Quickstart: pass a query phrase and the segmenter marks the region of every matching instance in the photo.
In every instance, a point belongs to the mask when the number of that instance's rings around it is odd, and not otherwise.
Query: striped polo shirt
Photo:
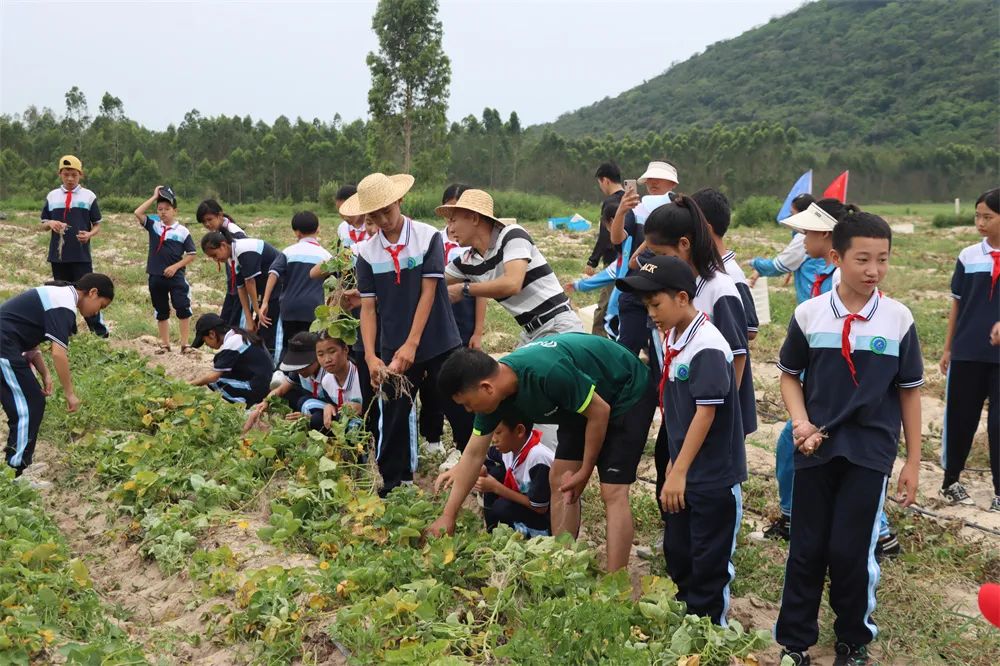
[[[699,489],[730,487],[747,479],[746,457],[738,391],[735,382],[732,352],[727,341],[704,313],[700,313],[679,336],[675,328],[670,331],[666,346],[675,353],[663,385],[662,402],[670,459],[675,460],[679,454],[698,405],[715,406],[715,415],[701,448],[692,463],[687,476],[688,488]]]
[[[996,364],[1000,362],[1000,346],[991,345],[989,339],[991,328],[1000,318],[1000,282],[995,286],[991,297],[991,277],[993,262],[990,252],[1000,250],[991,247],[984,238],[980,243],[964,248],[959,254],[951,284],[952,297],[958,301],[958,314],[951,349],[951,358],[955,361],[976,361]]]
[[[742,268],[736,259],[735,252],[731,251],[722,257],[724,262],[724,268],[726,272],[733,280],[739,293],[746,315],[748,328],[748,332],[755,333],[759,330],[759,322],[754,301],[749,284]]]
[[[73,286],[41,286],[24,292],[0,304],[0,356],[9,359],[19,358],[26,351],[30,351],[47,339],[63,347],[68,347],[70,336],[76,333],[78,292]]]
[[[815,426],[827,428],[829,435],[811,457],[795,453],[795,468],[818,466],[840,456],[857,465],[890,475],[896,457],[901,425],[900,389],[920,387],[923,383],[923,362],[913,316],[905,306],[875,290],[867,303],[859,312],[862,318],[852,321],[849,336],[849,353],[855,372],[853,377],[843,347],[842,337],[849,312],[841,300],[837,290],[833,288],[829,293],[806,301],[796,308],[779,356],[778,369],[797,377],[805,371],[803,386],[808,417]]]
[[[485,282],[501,278],[504,274],[504,264],[516,260],[528,260],[528,265],[521,291],[517,294],[497,300],[515,319],[519,325],[523,327],[539,317],[552,311],[569,305],[569,300],[551,267],[536,246],[527,231],[517,224],[503,226],[495,225],[489,248],[484,256],[474,249],[470,249],[446,267],[446,273],[450,278],[475,282]]]
[[[315,237],[305,237],[282,251],[271,264],[268,273],[275,274],[282,282],[280,301],[280,315],[282,320],[309,322],[315,320],[315,308],[323,304],[326,299],[323,286],[324,280],[311,278],[309,274],[313,266],[328,261],[332,256]]]
[[[437,280],[433,304],[415,356],[415,362],[426,361],[458,347],[461,343],[444,279],[444,248],[438,230],[427,224],[404,217],[403,225],[397,243],[390,243],[381,231],[374,237],[358,245],[356,270],[358,286],[362,298],[376,298],[382,358],[387,362],[404,343],[409,335],[420,296],[424,277]]]
[[[51,231],[48,258],[49,263],[58,263],[91,262],[91,243],[80,243],[77,239],[77,233],[81,231],[90,231],[101,222],[101,215],[95,194],[90,190],[78,185],[72,192],[68,209],[66,204],[69,191],[63,186],[50,191],[46,197],[41,214],[41,219],[64,222],[69,225],[63,236],[63,246],[61,256],[58,249],[60,234]]]
[[[144,227],[148,233],[149,247],[148,251],[146,272],[150,275],[162,276],[166,268],[178,262],[186,255],[196,255],[196,249],[189,230],[183,225],[176,221],[171,226],[166,227],[158,215],[147,215],[144,222]],[[186,270],[182,268],[174,276],[183,276]]]

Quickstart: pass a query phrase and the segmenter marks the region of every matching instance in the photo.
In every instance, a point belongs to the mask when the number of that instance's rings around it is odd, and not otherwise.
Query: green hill
[[[994,0],[821,1],[807,5],[728,41],[718,43],[651,80],[620,95],[564,115],[548,126],[561,135],[571,136],[680,131],[696,126],[773,121],[798,128],[810,139],[829,145],[848,143],[905,145],[914,142],[996,145],[1000,113],[997,72],[1000,58],[1000,4]],[[682,29],[683,15],[662,37],[668,41],[670,30]]]

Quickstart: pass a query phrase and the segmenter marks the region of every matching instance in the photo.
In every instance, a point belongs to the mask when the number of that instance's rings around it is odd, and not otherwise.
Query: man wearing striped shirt
[[[493,201],[489,194],[480,190],[466,190],[455,204],[439,206],[436,210],[437,214],[447,219],[459,243],[471,249],[446,266],[445,273],[452,302],[479,297],[495,299],[511,314],[522,328],[519,345],[544,337],[565,332],[583,332],[582,322],[573,310],[556,276],[526,230],[513,223],[505,224],[494,216]]]

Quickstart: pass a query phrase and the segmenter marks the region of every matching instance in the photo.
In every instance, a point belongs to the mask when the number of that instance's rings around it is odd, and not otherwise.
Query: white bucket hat
[[[343,203],[339,209],[340,214],[346,216],[354,216],[367,214],[385,207],[401,199],[412,187],[414,183],[414,177],[408,174],[400,174],[388,176],[378,172],[367,176],[358,183],[357,192]]]
[[[832,232],[838,221],[830,215],[816,204],[812,202],[807,209],[794,215],[788,217],[780,221],[780,223],[800,232],[811,231],[828,232]]]
[[[658,161],[654,161],[649,163],[646,170],[638,180],[638,184],[644,184],[649,178],[667,180],[679,184],[677,169],[672,165],[666,162]]]

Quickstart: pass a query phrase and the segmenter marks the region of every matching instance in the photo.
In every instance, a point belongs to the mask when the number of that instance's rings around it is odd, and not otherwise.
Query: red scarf
[[[159,239],[159,241],[156,252],[159,252],[163,246],[169,229],[161,220],[161,224],[162,230]]]
[[[73,192],[72,190],[67,190],[66,195],[64,207],[64,217],[63,221],[66,222],[68,217],[68,212],[71,208],[71,204],[72,200]]]
[[[664,336],[664,355],[662,371],[658,389],[658,403],[661,413],[661,419],[665,419],[664,391],[669,374],[669,370],[673,359],[682,351],[673,349],[667,345],[667,336]]]
[[[451,252],[451,251],[460,247],[458,243],[455,243],[447,240],[444,244],[444,253],[446,263]]]
[[[992,300],[994,290],[1000,276],[1000,251],[996,250],[992,250],[990,253],[993,263],[991,273],[991,286],[989,300]]]
[[[401,282],[401,269],[399,259],[399,255],[406,246],[405,244],[397,244],[385,248],[390,255],[392,260],[395,273],[395,284],[399,285]]]
[[[856,369],[851,355],[850,342],[849,338],[851,330],[852,324],[855,320],[868,321],[865,317],[859,314],[848,314],[845,319],[842,331],[842,340],[841,353],[847,364],[855,385],[859,385]]]
[[[231,258],[228,263],[229,267],[231,291],[235,292],[237,288],[236,283],[236,271],[237,269],[235,260]]]
[[[528,439],[516,455],[512,464],[506,471],[503,485],[517,492],[522,492],[514,475],[514,470],[524,464],[531,450],[541,442],[542,433],[538,430],[533,430]]]
[[[349,227],[349,237],[353,243],[357,243],[362,241],[366,239],[367,233],[364,228],[357,230]]]
[[[822,286],[826,280],[830,277],[831,274],[818,273],[815,277],[812,287],[811,294],[812,298],[821,295],[822,291]]]

